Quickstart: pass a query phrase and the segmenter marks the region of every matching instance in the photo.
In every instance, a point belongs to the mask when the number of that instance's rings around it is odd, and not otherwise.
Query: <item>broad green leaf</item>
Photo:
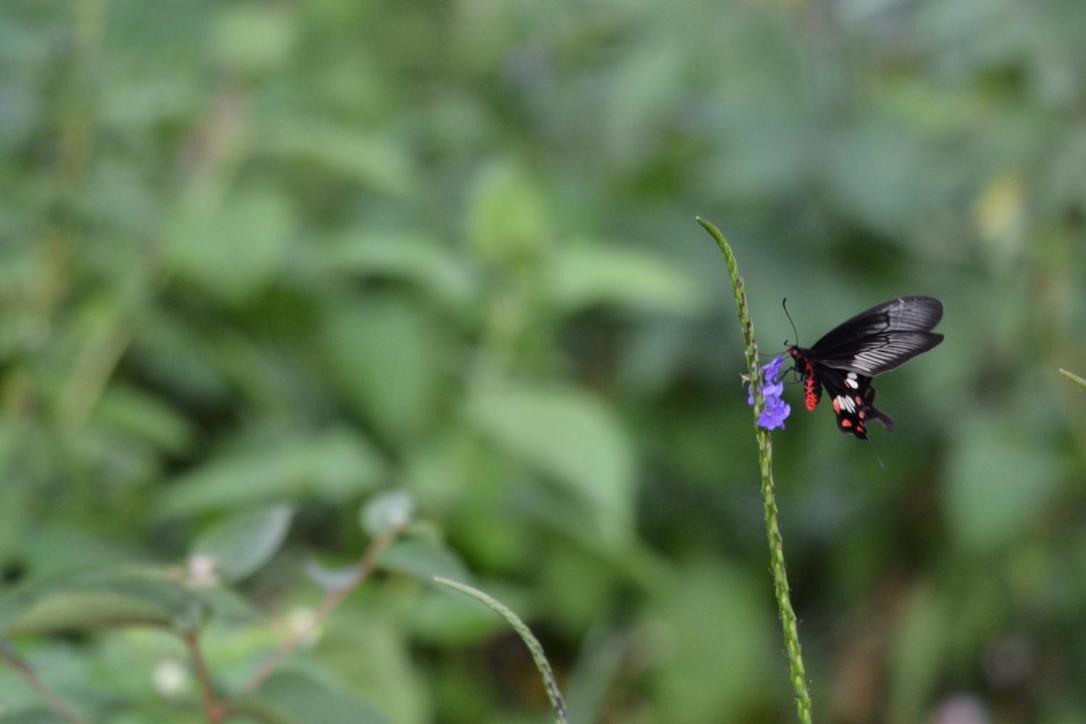
[[[407,638],[402,619],[402,610],[393,611],[382,607],[367,606],[352,612],[344,611],[328,620],[319,647],[321,662],[349,684],[351,689],[397,724],[425,724],[437,718],[429,703],[429,690],[415,655],[415,643]]]
[[[480,171],[471,192],[468,211],[468,238],[480,256],[493,263],[504,264],[535,258],[549,240],[550,236],[542,194],[535,182],[523,169],[510,162],[496,162]]]
[[[0,636],[78,631],[139,625],[170,626],[190,615],[195,599],[176,577],[162,570],[122,568],[102,571],[83,571],[31,583],[19,588],[0,600]]]
[[[232,588],[221,585],[210,585],[212,586],[194,588],[193,593],[214,615],[216,621],[227,625],[250,624],[260,621],[264,614],[253,605],[255,604]]]
[[[192,441],[193,431],[188,420],[171,407],[155,397],[137,388],[122,384],[112,384],[105,390],[94,411],[93,422],[103,425],[133,438],[144,441],[158,449],[173,454],[182,453]]]
[[[364,304],[348,303],[331,309],[322,329],[323,348],[334,379],[349,403],[387,435],[397,439],[408,438],[420,432],[432,419],[433,407],[440,389],[440,367],[444,351],[441,345],[441,331],[419,307],[399,298],[371,296]]]
[[[376,450],[357,434],[344,430],[332,430],[324,433],[291,439],[285,442],[271,441],[259,449],[225,452],[177,479],[161,499],[161,512],[169,514],[189,514],[197,512],[232,509],[257,503],[310,496],[334,502],[360,494],[375,487],[384,473],[384,465]]]
[[[419,290],[433,295],[443,302],[461,305],[471,300],[475,285],[471,272],[462,258],[453,254],[448,247],[435,239],[413,234],[355,232],[339,237],[314,253],[318,271],[330,274],[356,274],[405,280],[417,285]]]
[[[416,539],[397,540],[380,558],[380,566],[385,569],[405,573],[427,581],[438,576],[459,581],[470,582],[471,576],[466,566],[456,554],[449,549],[430,542]]]
[[[128,354],[141,375],[152,383],[178,398],[187,400],[196,405],[221,404],[230,397],[231,392],[229,380],[219,367],[213,351],[209,349],[207,330],[155,308],[145,310]]]
[[[347,565],[331,566],[312,559],[306,562],[304,569],[307,577],[327,592],[341,590],[356,583],[359,573],[358,563]]]
[[[561,247],[552,255],[547,276],[551,298],[567,311],[576,311],[595,305],[616,305],[640,310],[688,314],[699,310],[704,304],[703,296],[692,278],[683,274],[680,270],[645,252],[616,246],[578,245]]]
[[[467,403],[466,417],[474,427],[509,453],[553,477],[588,504],[599,535],[610,544],[617,544],[628,539],[632,532],[635,489],[633,456],[627,440],[616,419],[600,400],[581,390],[562,388],[510,388],[481,391]]]
[[[965,548],[972,550],[990,550],[1010,543],[1037,521],[1052,497],[1057,483],[1057,471],[1053,460],[1036,438],[999,421],[966,418],[958,421],[959,435],[950,460],[944,486],[944,506],[952,538]]]
[[[190,556],[209,556],[215,562],[215,572],[227,581],[239,580],[255,572],[277,552],[287,535],[293,511],[289,506],[280,504],[260,510],[233,516],[218,523],[199,537],[193,544]]]
[[[244,2],[227,5],[220,13],[215,23],[212,37],[215,56],[228,71],[239,73],[254,73],[274,70],[289,62],[295,38],[297,23],[290,13],[290,6],[271,5],[254,2]]]
[[[247,302],[285,270],[295,225],[294,209],[285,195],[271,187],[256,187],[242,190],[221,198],[212,194],[192,196],[178,212],[178,217],[168,229],[168,258],[179,275],[193,282],[226,303],[239,304]]]
[[[313,118],[277,119],[262,124],[252,140],[252,150],[257,153],[314,167],[319,172],[336,174],[348,180],[397,196],[406,194],[414,187],[416,172],[409,156],[405,154],[394,140],[374,135],[356,127],[332,125]]]
[[[269,677],[247,704],[260,712],[263,717],[276,724],[386,724],[390,721],[372,705],[355,696],[305,674],[291,671],[279,671]]]

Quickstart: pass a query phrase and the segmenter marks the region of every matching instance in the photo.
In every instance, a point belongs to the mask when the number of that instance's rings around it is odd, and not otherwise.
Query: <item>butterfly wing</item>
[[[893,431],[895,424],[894,419],[874,406],[875,393],[871,378],[854,372],[816,365],[815,372],[819,380],[826,390],[834,411],[839,430],[861,439],[867,439],[867,425],[870,420],[877,419],[888,430]]]
[[[862,312],[833,329],[817,341],[809,350],[810,356],[823,366],[851,371],[868,378],[893,369],[914,357],[933,348],[942,342],[944,336],[931,331],[942,318],[943,306],[939,300],[924,296],[908,296],[889,301]]]

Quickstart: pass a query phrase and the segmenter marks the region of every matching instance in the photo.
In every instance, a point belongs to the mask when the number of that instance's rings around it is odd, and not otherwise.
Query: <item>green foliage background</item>
[[[238,685],[281,638],[289,620],[319,602],[321,577],[358,558],[368,539],[358,522],[360,504],[384,488],[410,491],[420,521],[390,560],[271,684],[266,703],[282,721],[547,722],[546,696],[519,640],[490,611],[418,580],[433,573],[467,578],[523,614],[546,646],[577,722],[777,722],[793,711],[769,581],[750,416],[738,378],[743,356],[721,259],[693,215],[714,219],[736,247],[765,351],[792,334],[778,306],[785,295],[806,343],[857,310],[902,293],[929,293],[945,300],[944,345],[879,383],[879,404],[898,419],[898,432],[873,435],[885,471],[869,447],[837,433],[826,409],[808,415],[792,389],[793,416],[776,440],[779,507],[817,721],[1086,722],[1086,396],[1056,368],[1086,372],[1086,44],[1086,6],[1077,0],[937,2],[529,2],[525,0],[237,2],[198,0],[7,1],[0,10],[0,567],[4,591],[61,580],[65,620],[51,624],[10,596],[0,607],[0,629],[49,684],[95,722],[199,721],[202,713],[183,645],[168,631],[189,609],[155,595],[152,625],[85,632],[108,594],[144,596],[145,579],[123,570],[165,570],[204,548],[236,550],[203,637],[209,663],[223,689]],[[0,669],[0,714],[28,722],[42,702],[11,669]]]

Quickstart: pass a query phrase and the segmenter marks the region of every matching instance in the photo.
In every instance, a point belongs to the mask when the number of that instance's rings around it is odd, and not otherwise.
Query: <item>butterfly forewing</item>
[[[808,352],[810,357],[825,366],[850,370],[869,377],[894,369],[910,359],[938,345],[943,339],[942,335],[931,331],[942,318],[943,308],[940,300],[923,296],[908,296],[885,302],[855,316],[832,330],[817,341]]]
[[[932,330],[943,317],[943,305],[938,299],[924,296],[906,296],[882,303],[860,313],[842,323],[821,337],[811,348],[819,354],[828,354],[836,352],[838,347],[850,345],[855,339],[887,332],[927,332]]]
[[[931,332],[901,331],[891,331],[860,338],[847,346],[842,345],[837,351],[830,353],[822,353],[814,349],[812,351],[823,366],[849,370],[871,377],[893,369],[916,356],[933,348],[943,341],[943,335]]]

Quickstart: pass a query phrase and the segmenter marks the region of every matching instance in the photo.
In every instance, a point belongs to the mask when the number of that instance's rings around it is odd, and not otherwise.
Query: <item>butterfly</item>
[[[839,325],[823,336],[809,349],[791,345],[786,348],[802,380],[805,407],[812,412],[818,404],[824,387],[830,397],[839,430],[862,439],[867,439],[868,421],[875,419],[892,432],[895,420],[874,406],[875,391],[872,385],[872,377],[896,368],[916,356],[932,349],[943,341],[943,335],[932,331],[942,318],[944,305],[937,299],[925,296],[906,296],[885,302],[860,313]]]

